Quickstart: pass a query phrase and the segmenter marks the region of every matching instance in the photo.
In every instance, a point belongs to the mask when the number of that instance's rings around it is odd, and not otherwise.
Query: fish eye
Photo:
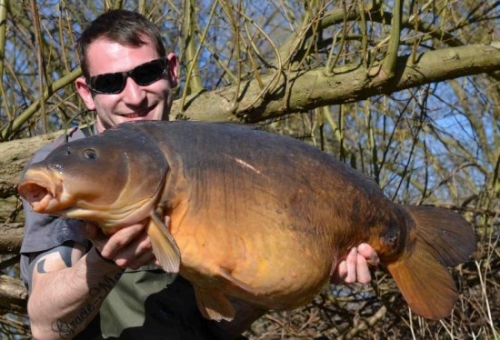
[[[97,158],[97,154],[95,150],[93,149],[87,149],[85,150],[84,150],[83,154],[86,159],[93,160]]]

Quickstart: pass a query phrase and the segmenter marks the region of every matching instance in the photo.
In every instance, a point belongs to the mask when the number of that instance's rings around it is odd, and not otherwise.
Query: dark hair
[[[153,42],[160,57],[166,57],[166,52],[159,29],[155,25],[142,15],[136,12],[120,9],[115,10],[110,10],[99,16],[83,31],[77,42],[77,50],[79,55],[82,72],[85,78],[89,78],[89,72],[86,60],[86,52],[89,45],[99,38],[103,37],[112,41],[128,46],[139,47],[148,43],[148,37]]]

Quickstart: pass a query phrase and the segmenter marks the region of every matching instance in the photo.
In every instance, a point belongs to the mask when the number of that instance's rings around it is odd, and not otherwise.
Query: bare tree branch
[[[235,87],[231,86],[195,95],[188,99],[185,110],[181,111],[177,101],[173,105],[171,116],[176,119],[185,119],[215,121],[231,121],[256,122],[294,112],[301,112],[319,107],[363,100],[377,94],[387,94],[430,83],[484,73],[490,73],[500,70],[500,48],[496,47],[500,42],[495,42],[489,45],[477,44],[431,51],[421,54],[414,65],[408,55],[398,57],[394,78],[387,82],[385,75],[379,73],[380,65],[374,67],[368,72],[362,67],[344,70],[336,69],[334,74],[330,76],[325,73],[323,68],[280,75],[280,85],[262,98],[260,86],[256,80],[250,80],[240,86],[241,90],[239,94],[240,105],[235,109],[231,102],[235,95]],[[269,75],[262,78],[264,83],[272,81],[276,75]]]

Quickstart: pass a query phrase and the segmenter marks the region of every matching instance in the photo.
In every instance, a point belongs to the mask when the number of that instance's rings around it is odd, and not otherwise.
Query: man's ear
[[[179,72],[179,64],[178,59],[174,53],[170,53],[167,57],[168,61],[168,73],[171,86],[173,88],[177,87],[179,78],[178,76]]]
[[[91,90],[88,86],[84,77],[78,77],[75,81],[76,90],[77,90],[80,96],[84,102],[88,109],[92,111],[95,110],[95,105]]]

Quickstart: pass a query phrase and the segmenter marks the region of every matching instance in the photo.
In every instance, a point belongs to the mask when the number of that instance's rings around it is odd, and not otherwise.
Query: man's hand
[[[336,284],[343,283],[352,283],[356,282],[363,283],[369,283],[371,280],[370,270],[368,265],[377,266],[379,263],[379,259],[376,252],[370,245],[363,243],[356,248],[352,248],[346,258],[339,263],[330,279],[332,283]]]
[[[136,224],[120,229],[110,236],[105,235],[100,228],[92,224],[87,224],[85,232],[87,238],[91,240],[94,246],[104,259],[113,260],[120,268],[126,268],[137,269],[143,265],[156,264],[156,259],[153,253],[151,242],[146,232],[146,228],[144,224]]]

